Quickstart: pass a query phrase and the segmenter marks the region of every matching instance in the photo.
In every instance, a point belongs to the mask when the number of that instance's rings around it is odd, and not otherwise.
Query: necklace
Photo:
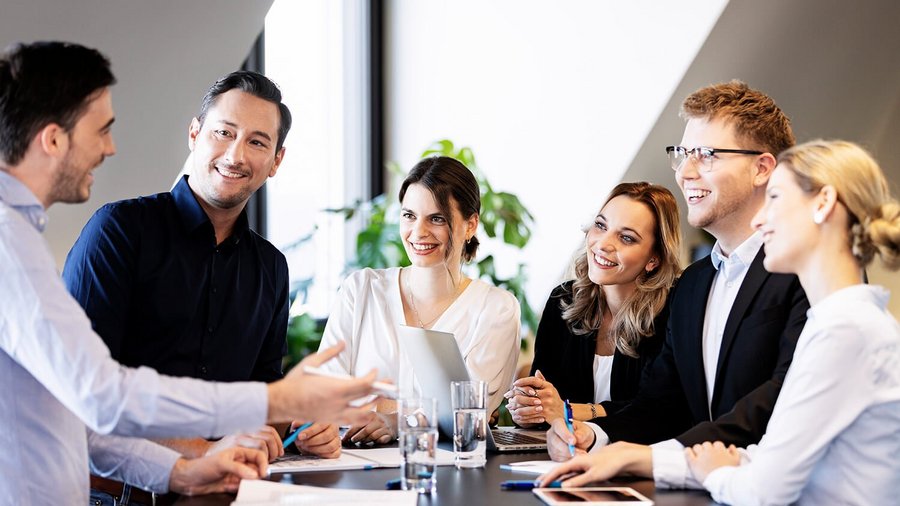
[[[461,291],[463,284],[462,279],[449,300],[449,301],[438,313],[435,317],[427,322],[423,322],[416,306],[415,299],[410,282],[411,272],[407,273],[406,286],[408,297],[408,302],[416,318],[418,326],[424,329],[431,326],[446,310],[455,300],[457,298]],[[437,307],[440,307],[442,304]]]

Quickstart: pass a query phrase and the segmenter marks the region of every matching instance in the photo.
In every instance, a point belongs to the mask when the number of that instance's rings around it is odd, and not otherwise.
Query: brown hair
[[[839,201],[847,210],[850,216],[848,235],[849,246],[860,267],[868,266],[877,252],[887,268],[893,271],[900,267],[900,204],[891,196],[887,182],[881,169],[871,155],[858,145],[845,141],[814,140],[789,149],[780,155],[777,160],[781,166],[791,171],[801,189],[808,194],[818,193],[826,184],[834,187]]]
[[[481,209],[480,192],[478,183],[473,174],[467,167],[456,159],[444,156],[433,156],[422,160],[413,167],[402,184],[399,193],[399,200],[402,202],[409,185],[419,183],[431,192],[441,212],[446,218],[449,230],[451,245],[453,241],[452,231],[453,225],[453,218],[451,210],[451,199],[456,202],[458,208],[464,219],[468,219],[475,215],[479,215]],[[461,255],[463,262],[470,262],[476,254],[479,243],[478,237],[474,235],[464,243]],[[447,249],[445,255],[445,259],[451,255],[452,251]]]
[[[709,120],[722,119],[733,126],[739,141],[751,143],[744,149],[755,148],[776,155],[796,144],[789,119],[770,97],[738,80],[733,80],[728,82],[711,85],[700,89],[691,94],[683,101],[680,114],[685,119],[701,118]]]
[[[617,196],[624,195],[647,206],[655,218],[653,253],[659,258],[659,264],[651,271],[640,275],[635,281],[636,289],[625,301],[622,308],[613,317],[611,329],[615,337],[616,347],[622,353],[632,357],[638,357],[637,349],[642,338],[654,334],[653,321],[663,309],[670,289],[681,270],[679,257],[681,237],[679,216],[675,196],[665,187],[644,182],[618,184],[605,200],[603,206]],[[571,332],[577,335],[596,333],[600,327],[606,303],[602,286],[593,283],[588,276],[588,263],[582,248],[582,253],[576,257],[574,264],[575,278],[571,290],[572,299],[570,303],[560,302],[562,316]]]

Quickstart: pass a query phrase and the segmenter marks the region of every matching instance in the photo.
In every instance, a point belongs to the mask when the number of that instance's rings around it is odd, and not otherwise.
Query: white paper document
[[[500,469],[516,472],[539,475],[544,474],[552,470],[561,463],[548,460],[533,460],[531,461],[516,462],[500,465]]]
[[[416,506],[419,494],[414,490],[402,491],[339,489],[287,484],[262,480],[242,480],[239,489],[236,499],[231,506],[272,506],[277,505],[308,506],[317,506],[325,504],[336,506],[357,506],[361,505],[360,498],[364,493],[365,505],[386,506]]]
[[[269,466],[269,473],[303,472],[381,468],[390,468],[399,467],[401,463],[401,456],[398,448],[371,448],[369,449],[344,449],[338,459],[325,459],[313,456],[301,455],[286,455],[275,460]],[[436,454],[437,466],[453,465],[454,461],[453,452],[438,448]]]

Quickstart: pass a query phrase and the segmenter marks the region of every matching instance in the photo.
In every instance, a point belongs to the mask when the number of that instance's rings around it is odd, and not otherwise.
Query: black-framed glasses
[[[690,157],[694,157],[698,164],[699,170],[709,173],[712,169],[714,160],[716,159],[718,154],[724,153],[748,155],[759,155],[764,154],[764,152],[753,150],[714,148],[700,146],[689,149],[682,146],[667,146],[666,150],[672,169],[678,173],[682,166]]]

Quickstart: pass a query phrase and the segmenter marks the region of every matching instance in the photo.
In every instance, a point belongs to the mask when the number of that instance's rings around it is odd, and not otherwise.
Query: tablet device
[[[582,488],[569,488],[565,489],[553,488],[543,488],[533,489],[533,493],[545,503],[552,506],[577,504],[586,505],[620,506],[627,505],[653,505],[652,501],[630,487],[586,487]]]

